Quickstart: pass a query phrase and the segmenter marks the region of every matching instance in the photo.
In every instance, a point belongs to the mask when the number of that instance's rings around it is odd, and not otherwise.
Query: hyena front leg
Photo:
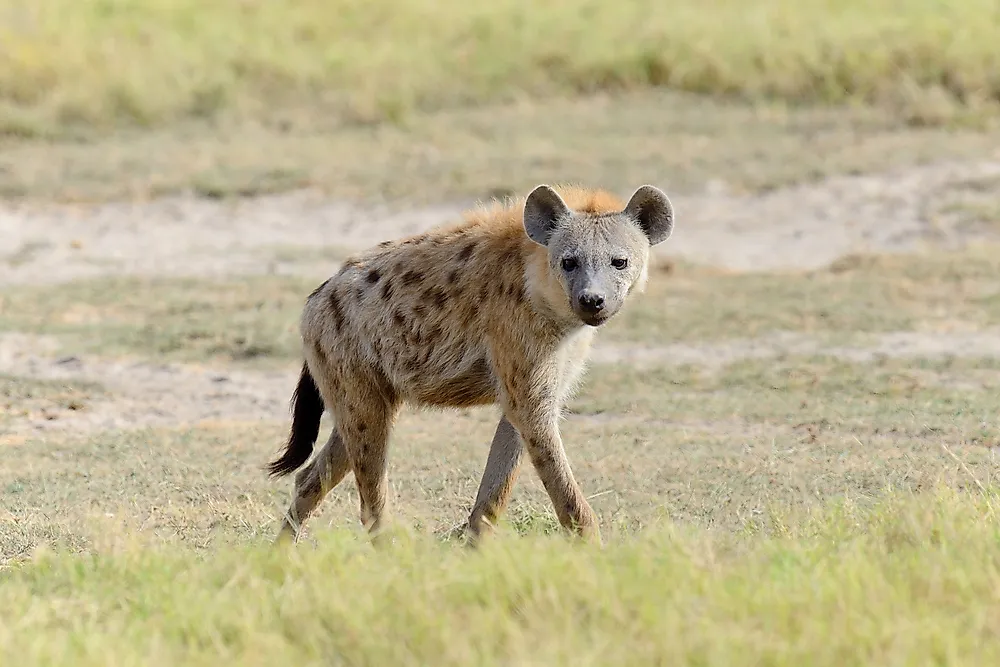
[[[335,427],[330,438],[311,463],[297,474],[295,479],[294,498],[285,516],[278,534],[277,541],[297,540],[301,526],[329,492],[338,485],[350,470],[350,464],[344,443]]]
[[[558,427],[559,406],[556,397],[557,382],[545,382],[543,377],[531,377],[501,371],[505,388],[503,402],[506,417],[519,433],[532,463],[552,502],[561,525],[589,541],[600,543],[601,538],[596,516],[575,479],[563,446]],[[550,373],[551,377],[558,378],[558,373]],[[513,364],[513,370],[518,370],[518,364]]]
[[[469,519],[468,528],[471,541],[474,545],[483,537],[492,532],[499,517],[503,514],[517,479],[522,459],[523,447],[519,434],[506,417],[502,417],[497,427],[490,448],[485,469],[474,506]]]

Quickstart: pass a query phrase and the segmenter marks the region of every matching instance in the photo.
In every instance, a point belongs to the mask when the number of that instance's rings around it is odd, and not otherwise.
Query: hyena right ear
[[[526,198],[523,215],[523,223],[528,237],[535,242],[543,246],[547,245],[549,239],[559,220],[571,214],[570,209],[556,191],[549,186],[543,184],[536,187]]]
[[[628,215],[637,221],[651,245],[655,245],[668,239],[671,235],[674,222],[674,213],[671,201],[663,191],[653,185],[643,185],[634,192],[624,211]]]

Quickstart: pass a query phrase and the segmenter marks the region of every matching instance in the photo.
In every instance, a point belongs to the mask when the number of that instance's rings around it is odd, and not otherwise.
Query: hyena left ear
[[[528,237],[536,243],[545,246],[559,221],[563,218],[571,215],[571,211],[559,194],[551,187],[543,184],[536,187],[527,197],[524,205],[523,222]]]
[[[643,185],[634,192],[623,212],[636,220],[647,237],[650,245],[655,245],[668,239],[671,235],[674,221],[673,207],[668,197],[662,190],[651,185]]]

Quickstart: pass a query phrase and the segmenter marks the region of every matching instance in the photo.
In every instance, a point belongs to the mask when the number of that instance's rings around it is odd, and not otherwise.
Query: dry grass
[[[885,101],[916,122],[937,122],[962,112],[994,106],[1000,95],[995,44],[1000,42],[1000,24],[992,0],[945,3],[935,0],[848,2],[769,0],[748,6],[736,1],[662,3],[638,0],[613,5],[595,0],[561,0],[538,7],[519,0],[471,3],[454,0],[302,2],[287,4],[225,0],[208,5],[192,0],[121,0],[79,3],[68,0],[46,0],[31,5],[7,0],[0,4],[0,126],[6,134],[32,136],[124,123],[151,126],[187,118],[212,118],[228,112],[273,118],[302,104],[324,107],[327,115],[345,122],[399,120],[413,110],[480,102],[655,86],[700,93],[797,102]]]
[[[89,382],[45,381],[9,375],[0,373],[0,429],[6,422],[32,415],[40,415],[44,418],[61,410],[69,410],[73,411],[85,409],[88,401],[105,393],[99,384]]]
[[[992,487],[996,476],[994,449],[1000,441],[1000,432],[992,417],[999,385],[996,360],[851,363],[821,357],[791,358],[781,361],[746,361],[722,370],[595,368],[562,428],[568,453],[608,535],[628,536],[665,518],[683,523],[732,530],[776,530],[785,513],[816,507],[838,497],[868,503],[888,492],[917,492],[941,485],[976,490],[974,479]],[[184,544],[197,548],[269,540],[285,507],[288,483],[268,482],[261,468],[285,437],[285,423],[264,421],[259,423],[211,422],[188,428],[164,428],[73,436],[53,432],[9,443],[0,450],[0,499],[15,519],[4,527],[1,553],[8,559],[22,559],[38,544],[64,543],[75,549],[89,549],[99,540],[109,513],[149,544]],[[452,412],[405,412],[394,433],[390,473],[394,510],[402,526],[442,535],[468,515],[497,415],[493,409]],[[520,533],[547,532],[556,525],[546,495],[534,475],[527,471],[519,483],[510,521]],[[322,536],[324,525],[356,526],[357,499],[349,481],[328,497],[309,530]],[[961,460],[961,466],[941,447],[943,443]],[[115,400],[107,394],[89,400]]]
[[[182,192],[213,198],[244,196],[312,186],[333,197],[354,200],[400,200],[410,205],[522,191],[555,178],[625,191],[641,182],[657,182],[673,192],[699,190],[708,182],[721,181],[734,191],[760,191],[846,173],[875,172],[937,160],[994,159],[1000,133],[968,128],[906,128],[892,114],[870,109],[788,109],[719,102],[682,93],[645,92],[414,114],[402,125],[334,128],[320,109],[308,106],[285,127],[256,123],[184,123],[142,131],[121,131],[83,141],[11,141],[0,150],[0,194],[9,197],[84,201],[153,196]]]

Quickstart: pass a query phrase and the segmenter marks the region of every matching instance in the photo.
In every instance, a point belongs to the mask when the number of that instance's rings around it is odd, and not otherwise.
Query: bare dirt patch
[[[0,284],[50,283],[102,275],[232,276],[249,274],[290,273],[326,275],[351,248],[365,247],[384,239],[414,233],[455,218],[470,202],[415,208],[390,207],[370,208],[326,199],[319,191],[304,191],[223,202],[179,195],[148,202],[59,205],[0,204]],[[821,267],[848,253],[903,252],[926,246],[957,247],[976,239],[993,237],[997,229],[957,224],[962,214],[941,204],[961,200],[970,184],[1000,177],[1000,162],[943,163],[863,176],[843,176],[763,194],[729,194],[721,184],[702,194],[673,194],[679,218],[675,235],[658,253],[663,257],[678,257],[738,270]],[[979,192],[974,199],[980,206],[987,197]]]
[[[10,375],[44,380],[73,382],[86,381],[99,382],[108,393],[88,401],[83,409],[62,409],[57,405],[22,415],[6,427],[10,432],[86,431],[165,426],[187,426],[207,422],[239,422],[276,421],[287,417],[288,400],[294,387],[294,372],[247,371],[234,368],[207,367],[190,364],[155,364],[139,360],[109,360],[85,356],[53,356],[44,352],[55,348],[52,341],[42,338],[7,334],[0,336],[0,368]]]

